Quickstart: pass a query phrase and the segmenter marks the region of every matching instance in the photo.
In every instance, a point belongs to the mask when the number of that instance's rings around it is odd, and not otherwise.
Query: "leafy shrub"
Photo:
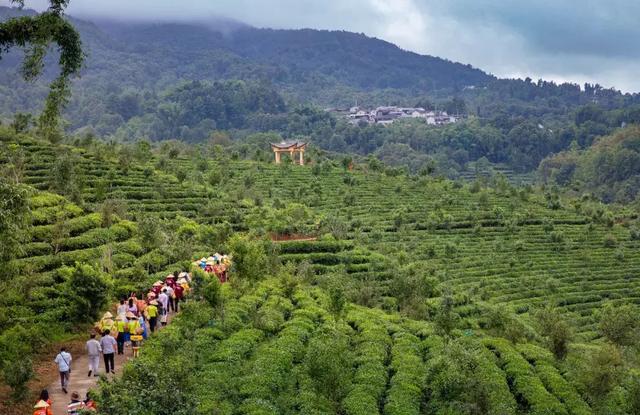
[[[350,390],[353,376],[352,367],[353,357],[349,347],[349,340],[344,334],[332,327],[326,326],[319,329],[310,340],[304,362],[306,373],[310,378],[317,393],[337,405],[341,402]]]
[[[572,336],[571,330],[567,322],[557,309],[550,307],[546,307],[536,311],[534,315],[540,331],[540,334],[546,338],[550,349],[558,359],[563,359],[567,354],[569,342]]]
[[[229,246],[233,259],[233,269],[241,278],[249,280],[257,280],[264,277],[269,267],[267,255],[267,249],[268,241],[259,240],[253,239],[247,236],[235,235],[229,240]]]
[[[202,289],[202,294],[204,298],[208,303],[212,307],[217,307],[220,305],[222,298],[220,289],[221,285],[217,278],[211,278],[209,282],[205,285],[203,291]]]
[[[505,341],[491,339],[484,342],[491,350],[496,350],[505,372],[508,378],[522,401],[530,407],[529,413],[534,414],[567,414],[566,410],[556,397],[550,394],[540,380],[532,370],[531,365]]]
[[[638,337],[639,323],[638,325],[639,316],[637,308],[630,305],[623,305],[617,307],[610,303],[608,303],[600,310],[599,315],[598,331],[609,341],[620,346],[630,345],[635,343]]]
[[[394,336],[394,343],[391,352],[391,368],[395,374],[391,377],[389,389],[384,407],[384,415],[408,415],[420,413],[420,403],[422,392],[422,385],[424,381],[424,368],[422,360],[420,356],[420,347],[418,338],[408,333],[401,332]]]
[[[90,265],[78,263],[72,268],[70,266],[60,270],[60,274],[64,276],[67,281],[66,293],[70,308],[69,312],[71,321],[78,322],[94,322],[110,297],[111,284],[105,275]]]
[[[615,248],[618,244],[618,242],[616,238],[613,234],[609,234],[605,235],[603,243],[605,247],[610,248]]]

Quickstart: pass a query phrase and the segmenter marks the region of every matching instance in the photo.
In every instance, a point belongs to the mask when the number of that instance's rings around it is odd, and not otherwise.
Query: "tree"
[[[608,302],[600,311],[598,328],[600,333],[609,341],[619,346],[625,346],[634,344],[638,334],[638,309],[630,305],[623,305],[617,307]]]
[[[160,226],[159,219],[155,216],[148,215],[138,219],[138,237],[140,240],[142,246],[145,250],[150,251],[157,248],[162,244],[163,236]]]
[[[550,306],[535,311],[534,316],[538,324],[540,334],[546,338],[550,349],[557,359],[564,359],[568,351],[568,345],[572,335],[570,327],[558,310]]]
[[[233,268],[241,278],[248,280],[257,280],[264,276],[268,271],[268,265],[267,251],[264,245],[270,242],[253,238],[246,235],[235,235],[229,240],[229,245],[233,259]]]
[[[441,302],[440,307],[436,313],[435,320],[436,327],[439,332],[444,335],[449,336],[456,327],[460,318],[460,316],[453,310],[454,302],[453,298],[450,293],[451,292],[446,291],[443,296]]]
[[[202,294],[204,298],[211,307],[216,308],[220,305],[222,301],[221,284],[218,278],[211,278],[202,291]]]
[[[51,245],[54,255],[57,255],[60,251],[62,247],[62,243],[69,237],[70,233],[70,229],[66,212],[63,205],[61,213],[57,215],[56,220],[52,227],[51,232]]]
[[[72,322],[92,322],[96,320],[102,308],[110,297],[110,292],[111,285],[108,281],[105,274],[88,264],[84,264],[76,263],[73,268],[68,267],[60,271],[67,277],[67,288],[66,293],[71,307],[69,311]]]
[[[28,113],[21,113],[19,112],[14,115],[14,119],[12,123],[11,122],[11,126],[16,133],[22,133],[28,130],[31,124],[32,120],[32,115]]]
[[[329,400],[336,408],[349,391],[353,374],[353,357],[350,350],[348,337],[334,327],[326,326],[320,329],[310,341],[304,361],[306,372],[312,380],[316,392],[321,396]],[[331,412],[340,413],[341,411],[337,410]]]
[[[53,43],[57,44],[60,55],[59,60],[60,72],[58,76],[50,85],[50,90],[45,102],[45,106],[39,120],[39,126],[42,132],[48,139],[55,141],[59,135],[59,123],[61,111],[68,101],[70,93],[69,77],[79,73],[85,57],[81,43],[80,36],[73,26],[63,15],[70,0],[49,0],[50,5],[47,11],[37,15],[12,18],[0,23],[0,58],[12,48],[17,46],[26,50],[21,71],[25,80],[33,81],[42,73],[44,66],[44,59],[49,47]],[[24,7],[24,0],[10,0],[10,2]]]
[[[100,206],[101,222],[101,226],[104,228],[110,227],[114,222],[117,218],[114,217],[124,218],[127,211],[126,202],[122,200],[112,199],[106,199]]]
[[[587,399],[593,405],[603,401],[609,392],[620,383],[623,365],[623,360],[621,352],[615,347],[607,345],[586,356],[586,363],[580,375],[580,379],[587,393]]]
[[[5,264],[16,256],[20,250],[20,245],[25,234],[24,229],[27,225],[29,214],[28,192],[27,188],[22,186],[9,184],[4,179],[0,178],[0,213],[0,248],[0,266]]]
[[[7,178],[11,179],[14,184],[18,184],[22,181],[27,165],[27,161],[24,150],[18,144],[10,144],[8,147],[7,162],[4,167],[4,174]]]
[[[75,202],[80,202],[82,198],[81,187],[81,177],[79,173],[78,164],[75,156],[63,151],[62,153],[58,154],[50,172],[49,180],[50,188],[58,193],[69,197]]]

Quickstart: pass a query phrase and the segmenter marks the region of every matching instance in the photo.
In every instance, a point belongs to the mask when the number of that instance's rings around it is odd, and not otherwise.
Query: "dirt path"
[[[49,395],[52,402],[52,411],[54,415],[66,414],[67,406],[70,400],[71,393],[77,391],[80,395],[81,399],[84,399],[88,390],[96,386],[99,377],[91,376],[87,376],[89,364],[88,356],[85,354],[77,356],[73,356],[72,369],[67,390],[68,390],[68,395],[62,391],[59,378],[48,386]],[[109,378],[116,376],[122,369],[123,364],[131,358],[131,349],[130,347],[125,350],[125,355],[116,355],[115,361],[116,371],[116,375],[108,374]],[[104,374],[104,363],[101,356],[99,371],[100,374]]]
[[[88,390],[96,386],[99,378],[95,376],[88,376],[89,366],[89,359],[86,350],[82,349],[82,353],[78,353],[72,354],[72,361],[71,365],[72,369],[67,389],[68,393],[64,393],[61,388],[59,376],[47,387],[52,403],[52,409],[53,415],[62,415],[67,413],[67,406],[70,401],[72,392],[78,392],[81,399],[84,399]],[[110,374],[106,375],[108,379],[112,379],[120,374],[125,363],[133,358],[131,346],[125,348],[124,355],[115,355],[115,366],[116,374]],[[104,362],[101,355],[99,365],[99,374],[104,376]],[[168,321],[171,321],[174,313],[170,313]],[[143,351],[144,347],[139,350]]]

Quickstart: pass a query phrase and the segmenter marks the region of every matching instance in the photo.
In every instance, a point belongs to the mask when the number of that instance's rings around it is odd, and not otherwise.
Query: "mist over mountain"
[[[413,170],[434,162],[449,176],[465,169],[467,164],[483,157],[494,163],[504,163],[519,171],[533,171],[544,157],[567,148],[572,141],[588,147],[596,136],[608,133],[623,123],[636,120],[632,107],[640,103],[640,96],[603,88],[599,85],[558,84],[548,81],[501,79],[469,65],[407,51],[386,41],[347,31],[262,29],[221,17],[202,19],[196,22],[86,20],[70,18],[81,35],[87,58],[81,77],[73,82],[73,93],[65,114],[68,132],[86,132],[121,141],[176,138],[194,142],[206,140],[213,130],[235,131],[238,139],[254,132],[275,132],[285,137],[304,135],[326,150],[364,154],[374,153],[391,164],[410,165]],[[38,113],[49,83],[56,73],[55,54],[47,58],[45,76],[31,85],[24,82],[18,74],[20,53],[12,52],[0,61],[0,114],[9,121],[16,112]],[[437,130],[413,121],[388,127],[348,124],[343,117],[324,112],[323,108],[349,108],[356,103],[368,109],[383,105],[446,110],[459,115],[460,122]],[[596,104],[609,115],[577,124],[574,115],[581,106]],[[33,11],[0,8],[1,19]]]

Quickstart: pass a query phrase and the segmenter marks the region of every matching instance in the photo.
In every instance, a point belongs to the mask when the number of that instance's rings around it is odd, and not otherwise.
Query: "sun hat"
[[[47,408],[50,406],[47,402],[43,400],[39,400],[34,406],[34,409],[38,409]]]
[[[136,318],[135,314],[132,314],[134,313],[130,311],[126,313],[126,317],[129,318]]]
[[[113,316],[108,310],[103,316],[102,318],[105,319],[109,319],[113,318]]]
[[[157,300],[152,300],[148,303],[151,305],[158,305],[158,304]]]

